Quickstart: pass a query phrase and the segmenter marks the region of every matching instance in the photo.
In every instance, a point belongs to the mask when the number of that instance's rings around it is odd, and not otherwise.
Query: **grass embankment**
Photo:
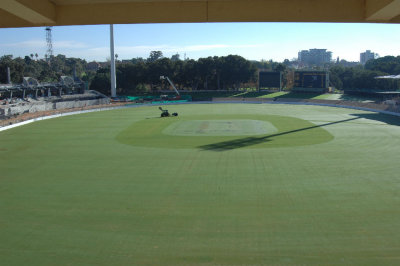
[[[314,99],[333,100],[337,100],[354,101],[361,102],[365,101],[370,102],[375,101],[378,99],[371,96],[357,96],[341,94],[334,93],[336,94],[325,93],[327,94],[313,93],[289,92],[288,91],[276,92],[260,91],[262,92],[188,92],[182,94],[188,94],[192,96],[193,101],[199,101],[210,100],[213,98],[218,97],[249,98],[277,98],[304,99]]]

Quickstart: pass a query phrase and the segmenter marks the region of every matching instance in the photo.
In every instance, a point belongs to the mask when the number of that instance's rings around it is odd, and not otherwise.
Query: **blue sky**
[[[147,58],[150,52],[154,50],[161,50],[166,57],[179,53],[183,59],[185,53],[188,58],[197,59],[201,57],[236,54],[252,60],[268,60],[281,61],[288,59],[296,58],[298,51],[313,48],[325,48],[333,52],[333,58],[339,57],[351,61],[358,61],[360,52],[371,50],[381,56],[390,55],[400,55],[400,25],[390,24],[356,24],[334,23],[194,23],[190,24],[148,24],[114,25],[115,43],[115,53],[119,54],[119,59],[129,59],[139,57]],[[109,25],[97,25],[93,26],[75,26],[53,27],[53,44],[54,54],[64,54],[69,57],[79,57],[88,60],[105,61],[109,56]],[[41,59],[46,52],[45,31],[43,27],[37,28],[22,28],[0,29],[0,55],[10,54],[23,57],[32,53],[38,53]]]

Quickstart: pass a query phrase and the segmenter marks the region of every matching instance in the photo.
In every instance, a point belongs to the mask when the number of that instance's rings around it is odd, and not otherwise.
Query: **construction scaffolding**
[[[0,99],[3,100],[13,101],[13,99],[25,99],[28,97],[36,99],[36,98],[40,97],[59,96],[71,94],[83,94],[86,86],[84,82],[75,80],[71,77],[67,76],[61,76],[60,81],[55,83],[41,83],[37,80],[31,77],[24,77],[22,84],[0,84]]]

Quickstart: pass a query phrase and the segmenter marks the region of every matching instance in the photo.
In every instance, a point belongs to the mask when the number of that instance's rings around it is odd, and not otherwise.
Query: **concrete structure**
[[[140,0],[0,0],[0,28],[17,27],[49,26],[64,25],[113,24],[148,23],[199,22],[363,22],[400,23],[400,0],[270,0]]]
[[[328,51],[326,50],[328,49],[311,49],[309,50],[304,50],[299,52],[298,55],[298,61],[303,64],[308,65],[316,65],[318,66],[323,65],[332,61],[332,52]]]
[[[360,53],[360,63],[364,65],[368,60],[375,59],[376,54],[370,51],[371,50],[366,50],[366,52],[362,53]]]
[[[65,109],[80,108],[95,105],[110,104],[110,99],[104,95],[95,91],[88,91],[84,94],[74,95],[67,95],[60,97],[53,96],[44,98],[35,99],[31,99],[11,104],[0,104],[0,119],[5,119],[9,117],[26,113],[33,113],[41,111],[60,110]]]

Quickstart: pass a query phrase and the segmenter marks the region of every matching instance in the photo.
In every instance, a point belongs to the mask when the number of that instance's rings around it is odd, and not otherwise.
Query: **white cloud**
[[[90,47],[86,44],[81,42],[71,41],[55,41],[52,46],[58,49],[82,49]]]
[[[43,40],[33,39],[34,40],[30,40],[14,43],[6,43],[0,44],[0,46],[6,47],[10,47],[28,49],[34,49],[46,47],[47,43]],[[81,49],[86,48],[89,46],[87,44],[80,42],[65,40],[67,41],[54,41],[52,46],[56,49]]]
[[[27,40],[29,41],[25,41],[14,43],[6,43],[0,44],[1,46],[6,47],[23,48],[40,48],[46,46],[46,42],[41,40]]]

